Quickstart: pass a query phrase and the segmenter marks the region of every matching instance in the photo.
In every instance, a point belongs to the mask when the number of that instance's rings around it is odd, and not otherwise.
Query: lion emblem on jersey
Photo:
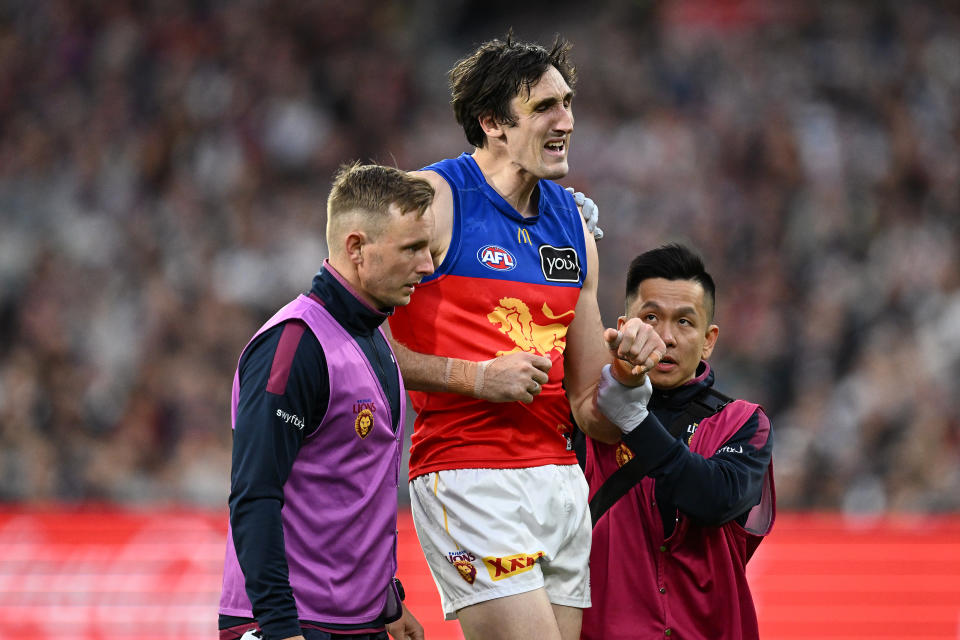
[[[368,409],[362,409],[357,415],[355,421],[355,429],[357,433],[361,438],[365,438],[370,432],[374,423],[373,413]]]
[[[527,304],[518,298],[506,297],[500,299],[499,304],[487,317],[491,323],[498,326],[498,330],[503,333],[513,341],[516,347],[511,350],[499,350],[496,356],[517,352],[537,353],[541,355],[546,355],[555,349],[561,354],[565,348],[566,325],[558,323],[539,324],[535,322]],[[556,320],[574,314],[573,310],[556,316],[545,302],[541,309],[544,316],[552,320]]]
[[[477,573],[476,567],[470,562],[466,560],[458,560],[453,562],[453,564],[463,579],[469,584],[474,584]]]
[[[633,459],[634,455],[633,453],[625,444],[620,443],[615,453],[617,463],[620,468]]]

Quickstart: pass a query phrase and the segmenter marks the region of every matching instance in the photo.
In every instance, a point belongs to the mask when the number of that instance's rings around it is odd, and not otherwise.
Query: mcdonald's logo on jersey
[[[496,245],[485,245],[478,250],[477,254],[477,258],[479,262],[488,268],[499,271],[509,271],[514,269],[517,264],[515,257],[510,252],[503,248]]]
[[[531,237],[528,229],[522,227],[518,227],[517,233],[517,237],[518,243],[525,244],[523,243],[532,245]]]

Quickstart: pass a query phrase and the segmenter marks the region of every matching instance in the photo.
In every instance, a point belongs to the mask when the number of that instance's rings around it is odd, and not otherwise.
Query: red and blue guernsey
[[[415,352],[480,361],[519,351],[548,356],[553,362],[547,383],[529,406],[519,402],[495,404],[454,393],[409,392],[417,414],[410,458],[410,478],[435,471],[464,468],[515,468],[576,463],[575,454],[568,449],[566,436],[570,431],[570,410],[562,383],[564,374],[563,357],[567,334],[586,274],[585,239],[580,215],[571,195],[556,183],[541,179],[533,197],[538,199],[538,214],[526,219],[488,184],[472,156],[465,154],[424,167],[441,175],[453,189],[454,215],[451,245],[439,270],[421,283],[408,306],[398,308],[389,321],[393,336]]]

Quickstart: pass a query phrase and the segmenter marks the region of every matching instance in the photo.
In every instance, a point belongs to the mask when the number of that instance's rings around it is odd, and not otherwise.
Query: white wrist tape
[[[479,362],[474,382],[474,398],[481,398],[485,380],[485,370],[493,360],[488,360]]]
[[[630,432],[648,416],[647,404],[652,395],[652,386],[649,375],[645,377],[644,385],[636,387],[629,387],[618,382],[610,372],[610,364],[603,366],[598,391],[598,406],[603,414],[625,434]]]

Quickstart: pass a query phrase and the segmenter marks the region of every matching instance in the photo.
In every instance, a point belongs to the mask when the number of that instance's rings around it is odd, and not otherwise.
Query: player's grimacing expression
[[[511,101],[511,110],[518,122],[515,126],[503,128],[503,132],[511,160],[515,165],[541,179],[556,179],[564,177],[569,172],[568,157],[574,122],[572,109],[573,91],[556,68],[551,66],[529,90],[529,95],[524,87]]]
[[[695,280],[670,280],[662,278],[649,278],[641,281],[627,309],[629,317],[637,317],[654,328],[666,344],[666,352],[660,362],[649,374],[654,387],[660,389],[672,389],[694,379],[700,361],[709,357],[715,345],[719,330],[716,325],[710,323],[710,311],[707,307],[703,286]],[[617,326],[621,326],[627,318],[620,316]]]
[[[357,269],[363,294],[377,309],[407,305],[415,287],[422,279],[434,271],[433,260],[429,248],[430,240],[434,225],[432,212],[428,209],[421,216],[414,211],[401,214],[396,204],[390,204],[388,222],[362,245],[362,260]]]

